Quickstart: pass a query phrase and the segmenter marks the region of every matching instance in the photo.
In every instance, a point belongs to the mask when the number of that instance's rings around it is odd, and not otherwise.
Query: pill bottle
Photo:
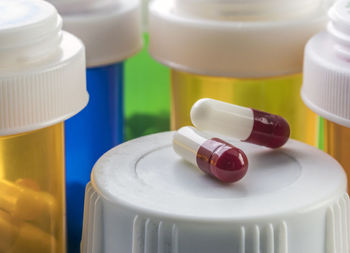
[[[67,199],[68,236],[69,248],[75,247],[78,251],[81,235],[83,212],[84,189],[90,178],[91,170],[98,158],[108,150],[122,142],[124,138],[124,61],[139,51],[142,46],[139,0],[49,0],[55,5],[62,16],[64,29],[80,38],[86,46],[87,58],[87,88],[90,95],[90,101],[86,108],[74,118],[65,123],[66,131]]]
[[[283,116],[291,124],[292,138],[314,145],[316,144],[317,134],[314,130],[317,123],[317,116],[304,105],[300,97],[300,90],[302,82],[302,63],[304,46],[310,37],[324,28],[327,20],[326,11],[329,5],[329,1],[319,0],[299,0],[295,1],[267,0],[242,1],[238,0],[229,1],[211,0],[156,0],[151,3],[149,16],[150,48],[151,55],[160,62],[171,67],[171,128],[175,129],[190,124],[189,113],[191,107],[196,100],[205,97],[217,99]]]
[[[350,173],[350,69],[350,1],[344,0],[340,0],[334,5],[329,12],[330,20],[327,30],[316,35],[309,41],[305,49],[304,78],[302,90],[302,96],[306,105],[316,113],[324,118],[324,146],[325,150],[339,161],[347,171],[349,179]]]
[[[170,127],[170,72],[169,68],[159,63],[152,58],[148,51],[149,40],[148,25],[148,7],[150,0],[141,0],[144,47],[141,52],[128,60],[125,65],[125,138],[127,140],[157,132],[169,131]]]
[[[231,184],[220,183],[177,155],[173,149],[172,144],[174,133],[166,132],[140,138],[123,144],[105,154],[94,167],[91,180],[86,189],[83,236],[81,252],[88,253],[157,252],[196,253],[230,253],[234,252],[251,253],[255,252],[274,253],[305,253],[348,252],[350,248],[348,235],[349,221],[349,197],[346,191],[346,176],[340,165],[331,157],[318,149],[297,141],[291,140],[282,149],[276,150],[234,140],[224,139],[234,146],[239,147],[247,156],[249,163],[248,173],[241,181]]]
[[[9,253],[66,253],[65,182],[64,121],[76,114],[86,106],[89,98],[86,88],[85,61],[85,49],[80,40],[68,33],[62,31],[62,20],[53,6],[45,1],[37,0],[0,0],[0,7],[0,192],[0,252]]]

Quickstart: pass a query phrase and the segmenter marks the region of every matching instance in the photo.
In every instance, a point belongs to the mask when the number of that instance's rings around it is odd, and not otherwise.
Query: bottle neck
[[[175,6],[178,11],[188,15],[192,15],[203,18],[222,20],[237,20],[241,21],[258,20],[271,20],[292,17],[298,17],[299,15],[316,10],[321,6],[324,1],[322,0],[296,0],[292,1],[288,0],[213,0],[175,0]]]
[[[38,1],[36,5],[29,1],[27,2],[8,0],[2,0],[0,4],[0,68],[11,68],[22,65],[39,61],[49,57],[59,50],[59,46],[62,38],[62,20],[55,9],[50,5],[44,2]],[[7,5],[8,10],[2,8],[2,3],[6,7]],[[1,20],[5,21],[7,22],[1,22]]]
[[[343,0],[337,2],[331,9],[329,12],[330,21],[327,27],[328,32],[332,38],[334,44],[333,48],[338,56],[350,60],[350,0]]]

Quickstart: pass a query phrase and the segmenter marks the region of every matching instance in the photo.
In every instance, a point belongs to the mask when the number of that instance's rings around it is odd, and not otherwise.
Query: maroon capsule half
[[[196,160],[199,168],[206,173],[214,177],[223,182],[227,183],[231,183],[236,182],[240,180],[246,175],[248,168],[248,161],[247,157],[243,151],[236,147],[218,138],[209,139],[202,144],[197,152]]]
[[[288,140],[290,136],[290,128],[288,123],[283,117],[253,109],[252,108],[254,117],[254,123],[253,128],[249,137],[243,141],[272,148],[278,148],[284,145]]]

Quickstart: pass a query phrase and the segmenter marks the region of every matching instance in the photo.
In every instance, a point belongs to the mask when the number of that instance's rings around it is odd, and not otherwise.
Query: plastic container
[[[170,72],[169,68],[160,64],[151,57],[148,51],[149,40],[148,25],[148,8],[149,0],[140,0],[142,4],[142,15],[143,29],[144,47],[142,51],[127,61],[125,67],[125,138],[127,140],[153,133],[166,131],[170,130]]]
[[[83,44],[75,37],[61,30],[62,21],[55,8],[47,2],[36,0],[1,0],[0,5],[0,162],[0,252],[9,253],[61,253],[66,252],[65,186],[64,121],[77,113],[86,106],[88,99],[86,88],[85,63],[85,50]]]
[[[348,1],[342,0],[336,3],[329,12],[330,20],[327,31],[315,35],[308,43],[305,50],[305,59],[304,70],[305,76],[302,91],[302,97],[307,106],[319,115],[325,118],[324,131],[324,146],[325,150],[339,161],[343,166],[347,172],[349,179],[350,175],[350,72],[350,48],[350,16],[349,11],[350,9]]]
[[[152,253],[191,253],[195,252],[208,253],[230,253],[234,252],[247,253],[308,253],[349,252],[349,198],[346,192],[346,177],[340,165],[331,157],[319,150],[308,145],[292,140],[283,148],[275,151],[252,144],[230,141],[245,152],[249,161],[249,169],[247,175],[240,182],[232,184],[221,184],[191,164],[183,160],[172,149],[173,133],[167,132],[137,139],[123,144],[105,154],[94,167],[91,180],[86,191],[83,238],[81,252],[88,253],[102,252],[107,253],[137,252]]]
[[[153,57],[164,64],[171,67],[172,98],[171,119],[171,129],[177,129],[182,126],[190,124],[189,113],[191,107],[195,101],[201,98],[208,97],[280,115],[287,119],[291,126],[292,138],[314,145],[316,144],[317,134],[314,130],[317,123],[317,116],[304,105],[299,95],[302,82],[302,63],[304,46],[310,37],[324,28],[327,20],[326,11],[329,5],[329,1],[319,0],[306,0],[288,1],[274,0],[254,1],[184,0],[156,0],[150,4],[150,51]]]
[[[68,236],[69,250],[73,252],[79,251],[83,214],[84,189],[90,178],[92,168],[97,159],[110,149],[124,141],[124,61],[142,48],[141,25],[139,11],[140,4],[138,0],[74,0],[49,0],[56,6],[63,17],[64,28],[81,39],[85,43],[87,54],[87,86],[90,96],[90,101],[87,107],[74,118],[66,122],[66,134],[67,196]]]

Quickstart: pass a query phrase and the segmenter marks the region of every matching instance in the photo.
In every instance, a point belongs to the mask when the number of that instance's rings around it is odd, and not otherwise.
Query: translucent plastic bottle
[[[86,108],[74,118],[65,123],[66,132],[67,198],[68,237],[69,249],[74,252],[79,250],[80,239],[83,215],[83,205],[85,184],[89,181],[92,168],[97,159],[111,148],[121,143],[124,139],[124,61],[142,48],[140,13],[140,4],[138,0],[50,0],[57,8],[63,18],[63,28],[80,38],[86,46],[87,58],[87,88],[90,95],[90,101]]]
[[[159,63],[152,58],[148,51],[149,40],[148,25],[148,5],[151,0],[140,0],[142,3],[142,14],[144,46],[143,50],[138,54],[128,60],[125,65],[125,103],[125,138],[128,140],[145,135],[158,132],[166,131],[170,130],[170,72],[169,68]]]
[[[302,91],[302,96],[305,103],[315,112],[324,118],[324,149],[341,163],[345,169],[350,180],[350,80],[350,10],[349,1],[345,0],[339,0],[332,8],[329,13],[330,20],[327,31],[315,35],[308,43],[305,50],[305,57],[304,72],[305,76]]]
[[[88,94],[86,90],[85,65],[85,52],[83,44],[75,37],[61,30],[62,21],[55,8],[46,2],[38,0],[1,0],[0,5],[0,189],[0,253],[66,253],[65,185],[64,121],[77,113],[84,108],[88,101]]]
[[[327,20],[326,13],[329,3],[323,0],[311,0],[283,1],[279,0],[249,1],[233,0],[229,1],[209,0],[155,0],[150,7],[150,51],[154,58],[171,67],[172,102],[171,117],[171,128],[176,129],[190,123],[189,114],[190,108],[196,100],[206,97],[212,98],[280,115],[287,119],[291,127],[293,138],[315,145],[317,134],[314,130],[317,123],[317,116],[306,107],[302,102],[299,95],[302,81],[302,62],[304,45],[311,36],[324,28]]]

